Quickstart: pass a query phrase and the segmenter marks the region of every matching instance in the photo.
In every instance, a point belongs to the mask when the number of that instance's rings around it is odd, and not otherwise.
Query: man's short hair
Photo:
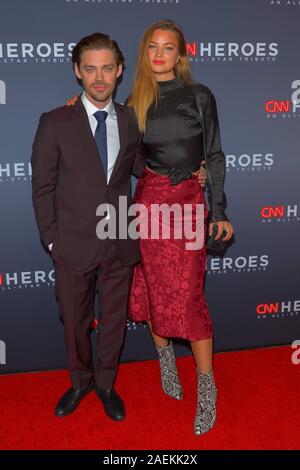
[[[102,33],[92,33],[94,34],[85,37],[80,40],[73,49],[72,56],[73,68],[76,63],[79,68],[82,54],[87,50],[100,50],[107,49],[112,51],[114,55],[117,65],[123,65],[125,61],[124,57],[121,51],[117,42],[111,39],[109,35]]]

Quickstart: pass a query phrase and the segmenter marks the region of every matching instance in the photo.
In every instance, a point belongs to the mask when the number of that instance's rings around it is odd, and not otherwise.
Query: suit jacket
[[[119,196],[127,196],[127,208],[133,203],[131,192],[131,174],[138,176],[142,175],[145,165],[145,158],[142,146],[141,137],[133,111],[117,103],[114,103],[117,115],[120,141],[120,149],[108,185],[98,151],[97,146],[91,130],[86,111],[80,99],[74,106],[64,106],[42,114],[33,145],[32,162],[32,197],[37,222],[41,238],[45,246],[53,242],[53,258],[66,267],[79,270],[89,266],[99,247],[99,243],[104,243],[97,237],[96,227],[101,218],[95,214],[99,204],[110,203],[116,208],[117,221],[119,212]],[[131,265],[139,261],[140,257],[138,245],[139,241],[128,238],[118,239],[115,241],[119,258],[123,265]]]

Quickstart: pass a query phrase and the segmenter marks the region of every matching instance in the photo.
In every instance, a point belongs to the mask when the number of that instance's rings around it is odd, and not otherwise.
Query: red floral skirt
[[[162,230],[157,238],[140,239],[141,262],[134,267],[128,315],[133,322],[151,321],[153,330],[158,336],[183,338],[191,341],[204,340],[212,337],[213,333],[212,323],[204,293],[204,280],[206,264],[206,255],[205,242],[202,248],[194,250],[186,249],[186,242],[191,241],[184,236],[180,239],[174,237],[174,228],[171,217],[170,237],[166,240],[161,236]],[[171,185],[169,177],[152,172],[146,168],[142,176],[138,181],[134,198],[135,203],[143,204],[150,215],[150,204],[166,204],[171,205],[175,203],[182,205],[190,204],[192,208],[192,216],[194,224],[196,204],[204,204],[204,234],[206,230],[207,218],[207,207],[203,191],[196,177],[184,180],[176,185]],[[161,219],[158,224],[161,228]]]

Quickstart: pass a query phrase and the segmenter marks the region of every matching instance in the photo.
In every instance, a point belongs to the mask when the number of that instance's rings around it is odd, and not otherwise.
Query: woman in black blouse
[[[138,181],[135,196],[135,202],[145,205],[151,220],[153,204],[167,204],[170,208],[174,203],[181,208],[185,218],[184,205],[189,203],[193,209],[190,215],[194,229],[198,220],[195,206],[204,206],[202,231],[209,222],[209,234],[217,226],[218,232],[215,238],[220,238],[225,230],[224,240],[230,240],[234,230],[225,213],[226,201],[223,189],[225,172],[225,158],[221,146],[217,111],[214,96],[206,86],[194,83],[190,73],[185,41],[181,29],[170,20],[161,20],[148,28],[142,38],[133,89],[127,104],[134,109],[143,138],[147,166]],[[129,310],[129,317],[135,321],[147,321],[153,336],[160,360],[162,387],[168,395],[177,399],[182,399],[182,389],[178,376],[172,343],[168,338],[180,337],[190,341],[197,366],[198,380],[197,408],[194,426],[195,433],[199,435],[209,431],[215,423],[217,390],[212,369],[212,324],[203,289],[206,261],[205,244],[197,249],[187,249],[187,237],[176,238],[173,231],[177,221],[175,213],[171,219],[170,236],[167,240],[160,235],[140,239],[142,262],[134,268]],[[207,160],[206,165],[211,196],[210,213],[207,207],[203,191],[195,174],[200,167],[203,157],[203,138],[201,121],[195,93],[202,108],[204,122]],[[160,221],[160,231],[163,225]]]

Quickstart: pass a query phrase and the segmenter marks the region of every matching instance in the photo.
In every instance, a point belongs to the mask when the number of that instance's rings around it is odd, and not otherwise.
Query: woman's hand
[[[79,98],[79,96],[73,96],[73,97],[69,99],[66,103],[67,106],[74,106],[78,100]]]
[[[224,236],[223,241],[228,241],[233,236],[234,232],[234,230],[232,224],[228,221],[216,221],[218,222],[213,222],[209,224],[209,234],[210,236],[213,232],[213,228],[215,224],[216,225],[218,229],[218,231],[215,237],[215,241],[221,238],[223,231],[225,231],[226,235]]]
[[[202,188],[205,188],[206,183],[207,179],[207,175],[205,167],[205,163],[204,161],[201,165],[200,169],[193,173],[196,177],[197,176],[199,182]]]

